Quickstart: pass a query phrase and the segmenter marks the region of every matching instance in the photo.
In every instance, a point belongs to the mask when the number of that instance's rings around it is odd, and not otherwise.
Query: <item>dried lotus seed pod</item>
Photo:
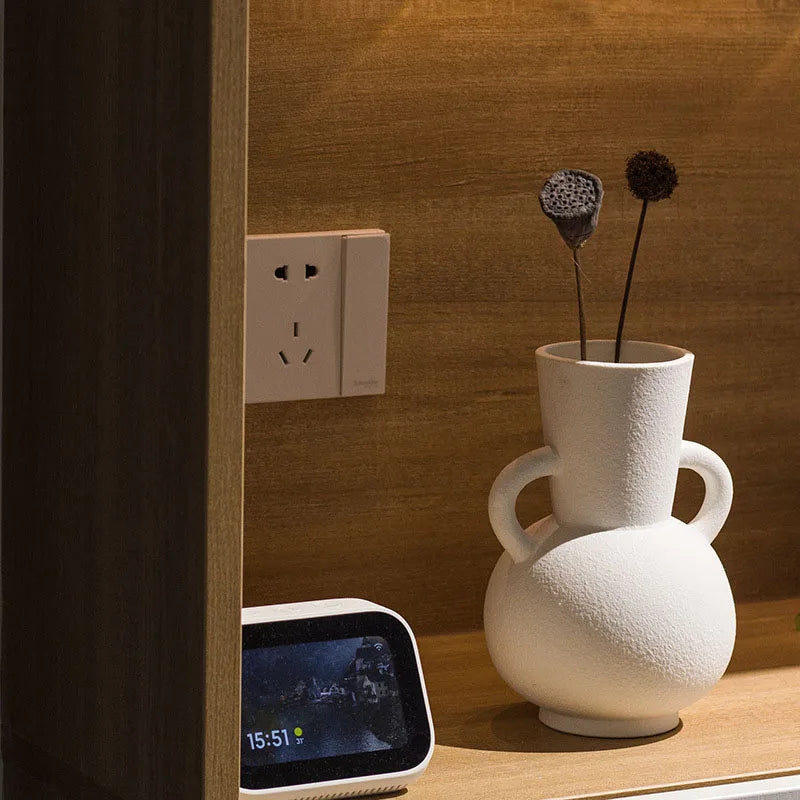
[[[602,183],[598,177],[586,171],[574,169],[564,169],[556,172],[545,182],[539,194],[539,199],[542,210],[556,225],[563,239],[570,248],[574,249],[582,246],[596,230],[603,196]]]

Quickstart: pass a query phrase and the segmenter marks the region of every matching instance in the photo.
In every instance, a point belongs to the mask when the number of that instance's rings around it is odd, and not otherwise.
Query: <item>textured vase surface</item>
[[[540,707],[539,717],[546,725],[569,733],[609,737],[649,736],[677,727],[680,710],[710,691],[729,663],[735,636],[735,611],[727,576],[711,544],[727,517],[732,499],[732,480],[724,462],[708,448],[682,439],[694,356],[686,350],[652,343],[625,342],[620,364],[613,363],[614,341],[589,341],[586,361],[580,361],[577,341],[549,345],[536,350],[544,446],[515,460],[500,473],[490,492],[488,516],[504,549],[488,585],[484,613],[487,646],[498,672],[514,690]],[[706,494],[698,515],[687,524],[671,516],[679,467],[697,471],[705,482]],[[518,495],[528,483],[548,476],[553,513],[523,531],[514,511]]]

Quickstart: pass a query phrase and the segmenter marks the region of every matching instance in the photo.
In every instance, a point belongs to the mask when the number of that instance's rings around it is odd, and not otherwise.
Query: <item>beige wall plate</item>
[[[247,241],[246,311],[246,403],[254,403],[384,393],[385,378],[389,260],[389,235],[379,229],[251,236]]]

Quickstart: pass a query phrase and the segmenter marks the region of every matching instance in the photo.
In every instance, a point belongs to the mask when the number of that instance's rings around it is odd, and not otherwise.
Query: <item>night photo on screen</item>
[[[407,737],[391,651],[385,639],[376,636],[316,642],[244,650],[243,654],[242,695],[242,758],[245,765],[255,767],[286,762],[399,748],[406,744]]]

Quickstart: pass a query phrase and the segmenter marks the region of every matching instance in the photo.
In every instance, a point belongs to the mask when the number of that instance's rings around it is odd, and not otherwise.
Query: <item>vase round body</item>
[[[568,342],[540,347],[536,353],[544,446],[519,458],[501,472],[490,492],[489,511],[492,527],[505,550],[490,579],[484,611],[487,646],[498,672],[514,690],[540,707],[540,721],[562,731],[593,736],[644,736],[662,733],[678,726],[680,710],[710,691],[729,663],[735,636],[735,611],[727,576],[711,544],[728,515],[732,498],[732,479],[722,460],[708,448],[682,439],[693,361],[692,354],[679,348],[643,342],[624,342],[621,363],[614,363],[614,341],[589,341],[586,361],[579,361],[579,343]],[[706,495],[698,515],[687,524],[671,516],[679,467],[694,469],[705,481]],[[524,531],[517,520],[514,503],[528,482],[549,477],[553,513]]]

